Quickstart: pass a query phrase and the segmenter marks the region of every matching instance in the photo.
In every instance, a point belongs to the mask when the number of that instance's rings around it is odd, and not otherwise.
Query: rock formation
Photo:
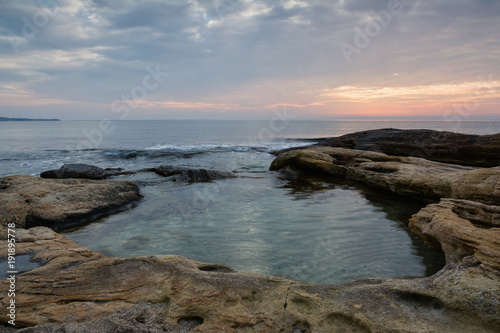
[[[149,256],[130,258],[110,258],[82,247],[47,228],[36,227],[28,230],[17,229],[17,253],[32,253],[34,258],[43,262],[43,266],[18,276],[16,282],[19,287],[16,297],[18,326],[28,326],[61,323],[67,327],[95,328],[97,324],[115,327],[130,327],[136,317],[139,327],[149,319],[155,327],[163,327],[165,332],[180,332],[181,326],[191,325],[191,332],[438,332],[495,332],[500,322],[498,315],[500,285],[489,263],[480,263],[474,256],[448,263],[446,268],[430,278],[364,279],[341,285],[318,285],[298,282],[259,274],[234,272],[226,266],[204,263],[178,256]],[[58,332],[58,325],[37,327],[35,332]],[[120,314],[129,313],[133,315],[128,321],[121,319]],[[138,303],[139,309],[119,309]],[[9,282],[3,279],[0,283],[4,291]],[[3,311],[0,319],[4,324],[8,319]],[[4,307],[9,300],[4,293],[2,301]],[[2,241],[0,245],[3,252],[8,242]]]
[[[151,170],[162,176],[167,177],[171,177],[171,180],[175,181],[190,182],[204,182],[216,180],[220,179],[233,178],[237,176],[232,172],[223,171],[211,170],[200,168],[191,168],[175,166],[167,165],[161,165]]]
[[[396,156],[410,156],[421,157],[430,160],[448,163],[488,167],[500,166],[500,134],[490,135],[471,135],[441,131],[421,130],[380,129],[354,133],[328,139],[321,142],[321,146],[341,147],[351,149],[374,151]]]
[[[343,178],[360,182],[398,194],[426,201],[434,202],[442,198],[448,198],[469,199],[491,204],[500,202],[500,167],[490,168],[475,168],[429,161],[421,158],[393,156],[375,152],[329,147],[314,146],[306,149],[291,150],[281,153],[273,162],[270,169],[274,171],[279,171],[287,178],[305,178],[324,177]]]
[[[49,170],[41,173],[40,176],[42,178],[50,178],[61,179],[72,178],[95,179],[104,179],[110,176],[118,174],[123,170],[119,169],[103,169],[99,167],[85,164],[64,164],[60,169],[54,170]]]
[[[497,136],[472,138],[422,131],[414,137],[386,130],[386,137],[375,131],[355,134],[352,144],[337,138],[346,148],[319,145],[282,152],[271,165],[271,170],[278,171],[287,178],[309,180],[349,179],[386,191],[428,202],[429,204],[412,217],[409,224],[411,230],[431,246],[442,249],[446,257],[446,266],[431,277],[404,277],[392,279],[363,279],[340,285],[317,285],[257,274],[236,272],[223,265],[205,263],[178,256],[149,256],[130,258],[111,258],[80,246],[47,228],[16,229],[16,250],[18,254],[30,254],[42,265],[18,276],[16,298],[18,326],[38,326],[24,330],[29,332],[90,331],[94,330],[188,332],[464,332],[498,332],[500,322],[500,167],[479,168],[462,164],[496,166]],[[9,217],[20,216],[16,221],[31,221],[32,214],[58,221],[79,214],[88,215],[92,208],[85,206],[85,201],[96,202],[85,190],[95,185],[97,194],[111,192],[115,196],[136,199],[138,195],[129,182],[110,182],[83,180],[37,180],[26,175],[0,179],[0,214],[5,222]],[[192,175],[184,169],[164,166],[151,170],[167,177],[178,177],[183,181],[204,181],[220,176],[201,171]],[[437,152],[420,158],[410,151],[427,140],[439,140],[426,151]],[[457,157],[456,152],[469,151],[463,147],[476,147],[467,155]],[[8,241],[0,241],[1,253],[7,253]],[[9,301],[7,294],[2,294],[2,303],[5,308]],[[9,282],[2,280],[2,290],[7,290]],[[3,311],[0,321],[5,324],[8,319]],[[446,145],[452,151],[447,156],[444,150]],[[387,151],[392,154],[409,156],[392,156],[380,151]],[[76,203],[70,192],[80,198]],[[454,161],[461,165],[440,163]],[[400,144],[405,137],[410,140],[406,143]],[[456,138],[456,148],[451,138]],[[61,188],[72,188],[69,192]]]
[[[153,168],[149,168],[138,170],[131,170],[125,171],[122,169],[117,169],[111,168],[105,169],[95,166],[84,164],[65,164],[60,169],[44,171],[40,175],[41,178],[65,179],[69,178],[86,179],[93,179],[98,180],[107,178],[112,176],[128,174],[127,175],[145,172],[154,172],[159,175],[164,177],[168,177],[170,181],[187,182],[206,182],[221,179],[232,178],[236,177],[235,173],[231,172],[205,169],[201,168],[192,168],[168,165],[164,164]]]
[[[412,217],[409,224],[412,231],[419,236],[430,246],[444,250],[447,264],[440,272],[426,279],[413,279],[414,285],[419,291],[410,291],[400,285],[397,289],[406,291],[405,299],[434,299],[441,309],[453,309],[458,313],[481,313],[491,317],[478,320],[476,329],[471,327],[471,331],[486,331],[480,325],[498,323],[500,316],[500,167],[479,168],[462,165],[496,166],[500,164],[500,135],[484,136],[469,136],[445,132],[426,131],[379,130],[361,132],[327,140],[315,146],[284,151],[272,162],[271,169],[290,179],[347,179],[363,183],[369,186],[431,203]],[[439,330],[431,327],[432,319],[424,326],[409,331],[423,332]],[[461,324],[450,322],[448,330],[461,330]],[[416,154],[424,148],[427,154]],[[458,164],[446,164],[435,161],[452,162]],[[423,155],[425,159],[416,156]]]
[[[15,222],[17,227],[24,228],[35,226],[49,226],[55,230],[93,220],[100,216],[110,214],[118,211],[141,198],[138,187],[129,181],[114,181],[78,179],[67,180],[53,179],[42,179],[30,176],[19,175],[0,178],[0,225],[4,228],[9,222]]]

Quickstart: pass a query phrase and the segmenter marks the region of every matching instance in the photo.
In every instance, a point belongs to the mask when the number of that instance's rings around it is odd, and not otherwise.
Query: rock
[[[306,180],[315,179],[343,178],[360,182],[370,186],[424,201],[433,202],[412,217],[409,224],[412,231],[420,237],[429,245],[444,251],[446,258],[446,266],[433,276],[426,278],[405,279],[395,280],[376,280],[379,287],[385,286],[388,299],[381,301],[381,310],[384,316],[389,312],[384,311],[388,301],[393,309],[405,303],[414,305],[428,302],[413,314],[417,316],[432,316],[441,323],[449,321],[442,316],[451,315],[449,311],[466,316],[470,311],[487,315],[478,321],[478,325],[498,325],[500,309],[500,198],[500,167],[479,168],[442,163],[412,156],[393,156],[370,150],[382,150],[401,155],[413,155],[403,151],[405,143],[400,143],[402,151],[397,151],[397,141],[405,138],[397,135],[391,139],[394,143],[386,145],[387,137],[382,136],[380,146],[373,137],[368,141],[359,133],[341,138],[334,144],[360,149],[351,149],[318,145],[305,148],[283,151],[273,162],[270,169],[281,172],[286,178]],[[428,318],[418,327],[405,327],[393,324],[394,331],[414,332],[427,332],[438,331],[432,319]],[[489,153],[498,149],[498,143],[496,147],[478,148],[472,163],[460,163],[465,164],[488,165],[485,161]],[[474,138],[469,146],[465,139],[457,143],[457,150],[465,151],[463,147],[472,147],[480,142],[494,142],[498,136]],[[390,327],[373,329],[364,325],[365,331],[391,331]],[[463,327],[450,321],[447,330],[453,331]],[[418,136],[409,139],[410,147],[416,148],[415,143],[423,138]],[[450,153],[447,157],[438,159],[449,162],[456,158]],[[344,286],[355,284],[360,286],[367,280],[360,280]],[[470,327],[472,331],[487,331],[487,329]],[[393,301],[389,295],[399,295],[399,300]],[[442,138],[452,139],[453,135],[445,133]],[[360,302],[356,307],[365,309],[365,303]],[[360,293],[367,292],[367,288],[363,288]],[[436,151],[444,148],[437,145]],[[377,310],[369,309],[365,314]],[[367,136],[373,131],[367,131]]]
[[[76,333],[77,332],[123,332],[146,333],[156,332],[175,333],[186,333],[196,326],[192,324],[190,325],[170,325],[162,318],[163,308],[162,304],[140,303],[135,305],[117,309],[110,314],[76,323],[63,323],[55,325],[45,324],[18,330],[15,332],[30,333],[47,333],[68,332]]]
[[[24,228],[35,226],[48,226],[56,230],[93,220],[100,216],[106,215],[123,209],[128,205],[140,199],[139,187],[128,181],[113,181],[78,179],[69,180],[51,179],[41,179],[36,177],[20,175],[0,178],[0,225],[5,226],[9,223],[15,222],[17,227]]]
[[[447,256],[447,262],[452,263],[460,262],[464,258],[473,256],[478,262],[478,266],[489,272],[493,271],[500,272],[500,206],[483,204],[468,200],[443,199],[438,203],[428,205],[412,217],[409,224],[411,230],[425,241],[429,246],[442,248]]]
[[[452,332],[496,332],[499,324],[500,284],[497,276],[477,265],[477,258],[473,257],[466,260],[449,262],[445,268],[434,276],[426,278],[365,279],[342,285],[319,285],[304,283],[258,274],[235,272],[225,266],[205,263],[178,256],[147,256],[131,258],[109,258],[80,246],[47,228],[16,229],[18,240],[16,249],[19,254],[32,253],[44,265],[16,277],[16,284],[19,288],[16,293],[16,327],[40,325],[25,332],[59,332],[62,327],[93,331],[99,326],[105,331],[122,327],[161,327],[167,331],[187,326],[193,332]],[[2,306],[6,306],[10,300],[5,292],[2,296]],[[0,241],[1,253],[6,253],[7,241]],[[6,323],[8,319],[4,310],[0,315],[0,322]],[[7,291],[9,282],[3,279],[0,284]],[[49,323],[58,324],[51,328]]]
[[[360,182],[398,194],[430,202],[437,201],[441,198],[469,199],[488,204],[500,203],[500,167],[479,169],[475,168],[429,161],[421,158],[411,157],[389,156],[382,153],[340,148],[315,146],[310,148],[287,151],[280,154],[272,163],[270,170],[279,171],[292,178],[330,177],[343,178]]]
[[[374,151],[396,156],[408,156],[421,157],[430,160],[447,163],[487,167],[500,166],[500,134],[488,135],[471,135],[441,131],[425,130],[378,129],[354,133],[328,139],[319,144],[324,146],[341,147],[350,149]]]
[[[168,165],[162,165],[157,167],[152,170],[161,176],[168,177],[172,177],[172,180],[176,181],[189,182],[204,182],[222,179],[233,178],[237,176],[232,172],[211,170],[181,167]]]
[[[41,178],[46,178],[61,179],[72,178],[95,179],[97,180],[102,179],[115,175],[119,175],[124,173],[122,168],[109,168],[103,169],[99,167],[85,164],[65,164],[59,169],[55,170],[51,170],[43,172],[40,175]]]
[[[94,166],[85,164],[64,164],[60,169],[56,170],[51,170],[43,172],[40,175],[41,178],[54,178],[58,179],[71,178],[98,179],[103,179],[107,176],[105,170],[99,167]]]

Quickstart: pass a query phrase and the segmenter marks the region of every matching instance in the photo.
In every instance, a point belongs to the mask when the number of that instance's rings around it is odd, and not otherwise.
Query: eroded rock
[[[442,248],[448,257],[446,261],[452,263],[459,262],[466,257],[473,257],[478,260],[478,264],[489,271],[500,272],[500,206],[483,204],[469,200],[443,199],[438,203],[428,205],[412,217],[409,224],[412,231],[423,239],[430,246]]]
[[[270,169],[281,172],[287,178],[303,180],[341,178],[357,181],[373,187],[432,203],[413,216],[409,227],[429,245],[444,250],[447,264],[441,271],[430,277],[423,279],[377,280],[378,288],[385,288],[386,299],[379,299],[384,315],[403,304],[413,307],[414,315],[426,317],[419,327],[403,327],[397,319],[393,325],[394,331],[425,332],[440,331],[434,325],[436,321],[449,324],[445,331],[459,330],[469,324],[472,331],[488,331],[480,325],[498,325],[500,309],[500,193],[500,167],[480,168],[441,163],[418,157],[393,156],[373,151],[385,146],[384,140],[380,146],[376,144],[363,146],[362,136],[358,133],[349,137],[355,141],[347,142],[348,136],[338,139],[344,146],[368,150],[349,149],[336,147],[314,146],[281,152],[273,162]],[[452,312],[466,316],[472,312],[487,315],[478,320],[476,328],[468,319],[463,318],[468,324],[458,324],[445,319]],[[330,315],[339,322],[366,323],[348,313]],[[357,328],[362,331],[392,331],[388,328],[375,328],[364,325]],[[480,157],[473,163],[462,164],[484,164],[480,160],[490,153],[478,149]],[[365,303],[361,302],[354,307],[366,309]],[[352,283],[360,287],[366,279]],[[365,285],[360,291],[361,295],[369,290]],[[500,146],[496,146],[487,151],[496,151]],[[394,154],[408,154],[389,150]],[[370,307],[367,312],[378,311]],[[444,138],[454,137],[445,133]],[[398,143],[402,148],[407,142]],[[452,159],[442,159],[448,163]]]
[[[131,315],[129,323],[120,314],[138,312],[134,310],[117,310],[135,304],[156,304],[154,314],[144,313],[144,320],[151,319],[164,328],[178,328],[182,325],[193,324],[191,332],[294,332],[307,330],[313,332],[495,332],[500,322],[498,315],[500,283],[494,274],[485,275],[475,260],[451,262],[440,273],[428,278],[364,279],[342,285],[319,285],[304,283],[258,274],[234,272],[230,269],[202,269],[213,265],[177,256],[147,256],[131,258],[109,258],[80,246],[47,228],[38,227],[27,230],[18,229],[17,253],[33,253],[44,265],[17,277],[16,283],[20,287],[16,295],[17,326],[45,325],[52,323],[66,327],[104,327],[109,324],[115,327],[130,327],[137,316]],[[4,311],[0,316],[0,321],[5,324],[8,319]],[[6,241],[0,241],[0,247],[5,254]],[[2,306],[10,300],[3,293]],[[8,283],[3,279],[0,283],[4,291]],[[45,326],[39,326],[48,332],[57,332]]]
[[[390,156],[383,153],[340,148],[315,146],[307,149],[293,150],[281,153],[272,163],[270,170],[279,171],[291,178],[332,177],[339,177],[360,182],[398,194],[430,202],[437,201],[441,198],[452,198],[473,200],[489,204],[500,203],[500,167],[490,168],[478,168],[454,165],[430,161],[422,158],[412,157]]]
[[[30,176],[19,175],[0,178],[0,225],[4,227],[11,222],[15,222],[17,227],[24,228],[35,226],[47,226],[57,230],[66,227],[93,220],[100,216],[110,214],[122,209],[141,198],[138,187],[129,181],[113,181],[78,179],[67,180],[53,179],[42,179]]]

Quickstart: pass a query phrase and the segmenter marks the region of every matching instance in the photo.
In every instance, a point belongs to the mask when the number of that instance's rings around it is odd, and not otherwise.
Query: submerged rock
[[[165,177],[172,177],[172,180],[176,181],[191,182],[206,182],[215,180],[231,178],[235,178],[237,176],[232,172],[211,170],[200,168],[190,168],[167,165],[163,165],[156,167],[152,170],[158,174]]]
[[[441,131],[420,129],[414,130],[388,129],[379,129],[354,133],[328,139],[321,142],[321,146],[341,147],[350,149],[374,151],[396,156],[407,156],[422,157],[426,159],[441,162],[475,166],[489,167],[500,166],[500,134],[488,135],[472,135]]]
[[[319,285],[304,283],[258,274],[234,272],[229,267],[205,263],[178,256],[147,256],[131,258],[110,258],[80,246],[47,228],[38,227],[27,230],[16,229],[18,254],[31,253],[44,265],[17,277],[16,283],[21,287],[16,294],[17,327],[41,325],[26,332],[57,332],[59,328],[92,329],[98,327],[130,327],[147,323],[156,329],[162,327],[168,332],[182,332],[181,327],[189,327],[198,332],[389,332],[496,332],[499,323],[498,308],[500,301],[500,282],[495,267],[472,255],[462,260],[450,260],[445,268],[433,276],[426,278],[365,279],[342,285]],[[1,253],[6,253],[7,241],[0,241]],[[0,322],[7,323],[8,318],[5,311],[0,316]],[[1,296],[4,307],[10,301],[5,293]],[[5,291],[10,282],[3,280],[0,284]],[[145,309],[149,304],[155,304],[149,311]],[[454,250],[443,246],[444,251]],[[451,253],[447,253],[447,258],[452,258]],[[58,323],[50,328],[49,323]]]
[[[20,175],[0,178],[0,226],[5,227],[8,223],[15,222],[18,228],[27,228],[35,226],[47,226],[56,230],[75,225],[95,219],[100,216],[110,214],[120,210],[141,198],[138,187],[129,181],[115,181],[76,179],[69,180],[51,179],[42,179],[30,176]]]

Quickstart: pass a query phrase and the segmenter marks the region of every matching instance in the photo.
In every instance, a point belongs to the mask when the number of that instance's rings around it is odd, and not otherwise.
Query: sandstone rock
[[[280,154],[272,163],[270,170],[279,171],[294,178],[301,177],[339,177],[360,182],[398,194],[426,201],[437,201],[441,198],[447,198],[468,199],[489,204],[500,203],[500,167],[479,169],[470,167],[435,162],[420,158],[412,157],[389,156],[385,154],[375,152],[340,148],[315,146],[310,148],[287,151]]]
[[[113,181],[77,179],[72,180],[42,179],[36,177],[19,175],[0,178],[0,225],[5,226],[10,222],[15,222],[17,227],[26,228],[34,226],[48,226],[57,230],[66,227],[93,220],[100,216],[113,213],[122,209],[141,198],[138,187],[129,181]]]
[[[161,176],[168,177],[172,177],[172,180],[176,181],[191,182],[204,182],[221,179],[232,178],[236,177],[233,172],[210,170],[204,169],[190,168],[167,165],[163,165],[156,167],[152,170]]]
[[[422,129],[414,130],[388,129],[379,129],[354,133],[324,140],[320,144],[325,146],[340,147],[352,149],[374,151],[396,156],[408,156],[421,157],[429,160],[466,165],[489,167],[500,166],[500,134],[488,135],[471,135],[441,131],[427,130]]]
[[[26,332],[57,332],[56,327],[83,331],[99,327],[131,327],[136,320],[167,329],[180,329],[181,325],[196,324],[189,332],[432,332],[496,332],[499,324],[500,285],[498,276],[485,271],[472,260],[451,262],[439,273],[429,278],[364,279],[343,285],[315,285],[257,274],[235,272],[224,266],[204,263],[178,256],[148,256],[132,258],[109,258],[80,246],[47,228],[38,227],[27,230],[17,229],[18,240],[17,247],[18,254],[29,253],[45,264],[17,277],[16,309],[18,326],[42,325]],[[141,312],[140,308],[119,309],[138,304],[155,304],[150,312]],[[1,253],[5,253],[7,241],[0,241]],[[7,323],[6,312],[1,312],[0,322]],[[2,280],[0,284],[5,291],[9,281]],[[10,300],[3,293],[2,306]],[[53,329],[45,324],[56,323]],[[124,317],[127,313],[131,315],[128,321]]]
[[[468,200],[443,199],[438,203],[428,205],[412,217],[409,224],[412,231],[426,241],[430,246],[442,248],[447,256],[447,262],[453,263],[460,262],[463,258],[472,256],[478,261],[478,265],[488,271],[495,271],[500,274],[500,206],[487,205]]]
[[[404,303],[413,305],[429,302],[424,312],[416,310],[415,314],[428,316],[434,313],[441,323],[446,322],[443,315],[448,316],[450,311],[466,316],[470,311],[489,314],[477,322],[487,325],[498,325],[500,309],[500,204],[500,167],[479,168],[440,163],[417,157],[391,156],[369,149],[377,149],[378,145],[363,146],[354,141],[345,145],[369,150],[359,150],[334,147],[315,146],[281,152],[273,162],[270,169],[279,171],[287,177],[304,179],[321,178],[343,178],[360,182],[373,187],[425,201],[440,202],[429,205],[413,216],[409,227],[428,244],[444,251],[447,263],[441,271],[428,278],[423,279],[377,280],[378,287],[384,288],[388,299],[381,300],[381,310],[386,314],[387,301],[392,309]],[[427,332],[437,331],[431,318],[420,326],[411,328],[393,324],[394,331]],[[388,329],[374,329],[364,326],[365,331],[392,331]],[[470,327],[471,331],[486,331],[486,328]],[[390,295],[399,295],[399,300],[392,300]],[[360,280],[352,284],[362,285],[366,280]],[[360,293],[369,292],[365,285]],[[451,331],[456,323],[449,322]]]

